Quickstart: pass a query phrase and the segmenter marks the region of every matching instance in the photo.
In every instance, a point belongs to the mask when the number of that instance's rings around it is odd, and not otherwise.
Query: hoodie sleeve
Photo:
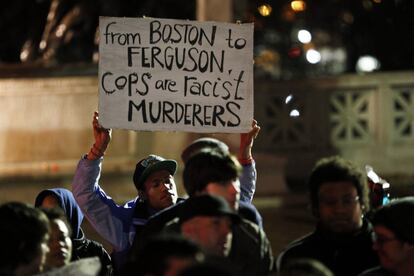
[[[255,192],[256,186],[256,182],[257,174],[254,160],[253,159],[251,163],[242,165],[243,167],[242,174],[240,177],[240,191],[241,189],[240,197],[240,201],[246,202],[247,203],[251,203],[252,200]]]
[[[87,219],[98,233],[113,246],[115,251],[121,251],[126,249],[130,246],[131,234],[135,232],[130,230],[133,211],[133,207],[129,205],[119,206],[115,203],[111,197],[107,196],[103,190],[99,185],[99,181],[101,173],[102,162],[103,158],[95,160],[89,160],[83,157],[78,164],[73,181],[73,194],[77,202]]]

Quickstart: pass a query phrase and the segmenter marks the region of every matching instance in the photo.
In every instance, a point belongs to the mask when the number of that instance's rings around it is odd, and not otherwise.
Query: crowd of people
[[[186,198],[178,197],[174,178],[177,171],[177,161],[152,154],[137,162],[132,179],[137,192],[136,197],[122,205],[117,204],[99,185],[104,156],[111,139],[111,130],[101,127],[98,121],[99,114],[95,112],[92,123],[95,141],[90,150],[79,162],[73,178],[72,191],[62,188],[57,188],[40,191],[32,205],[16,202],[8,202],[0,205],[0,237],[3,248],[0,252],[0,275],[184,275],[269,275],[292,276],[318,275],[357,276],[392,275],[399,276],[414,275],[414,197],[405,197],[392,200],[388,203],[371,209],[367,176],[351,162],[337,156],[323,158],[316,163],[308,180],[311,209],[316,220],[315,231],[292,242],[278,256],[274,256],[264,229],[261,215],[252,203],[256,187],[256,168],[252,153],[253,143],[261,128],[253,121],[251,131],[240,135],[240,146],[237,157],[230,152],[226,144],[214,138],[199,138],[182,150],[183,172],[183,185],[187,194]],[[81,227],[84,216],[100,236],[111,245],[112,252],[108,253],[100,243],[87,238]]]

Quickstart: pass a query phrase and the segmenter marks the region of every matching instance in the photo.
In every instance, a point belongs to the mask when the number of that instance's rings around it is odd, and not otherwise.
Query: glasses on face
[[[391,237],[379,236],[374,233],[372,233],[371,238],[373,243],[375,243],[381,246],[382,246],[387,243],[394,241],[400,241],[395,237]]]
[[[319,200],[319,204],[325,206],[325,207],[329,207],[331,208],[337,206],[338,203],[341,203],[341,205],[347,208],[352,207],[354,207],[359,201],[359,196],[345,196],[339,199],[326,197],[321,196]]]

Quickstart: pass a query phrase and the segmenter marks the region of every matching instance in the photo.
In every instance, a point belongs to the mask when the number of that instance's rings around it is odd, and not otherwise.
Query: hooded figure
[[[35,207],[43,207],[48,208],[59,207],[63,210],[72,229],[72,234],[71,238],[73,244],[72,261],[84,258],[98,256],[101,262],[104,274],[108,274],[111,270],[111,259],[108,253],[100,243],[86,238],[81,227],[84,216],[81,210],[75,200],[71,191],[63,188],[51,188],[53,189],[42,190],[35,199]]]
[[[73,196],[71,191],[61,188],[52,188],[54,189],[49,189],[41,191],[36,198],[35,203],[35,207],[43,207],[43,202],[46,196],[50,195],[54,197],[57,201],[59,207],[63,210],[67,217],[69,223],[70,223],[72,230],[72,234],[71,239],[81,239],[85,237],[81,228],[81,224],[84,217],[82,212],[76,202]]]

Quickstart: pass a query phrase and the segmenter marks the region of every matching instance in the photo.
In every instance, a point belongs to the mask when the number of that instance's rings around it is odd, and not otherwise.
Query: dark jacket
[[[233,225],[232,230],[232,236],[233,234],[231,249],[228,257],[230,261],[232,261],[237,269],[243,273],[241,275],[251,276],[258,275],[267,275],[274,270],[274,261],[272,249],[269,241],[264,231],[257,225],[243,218],[242,221],[238,224]]]
[[[138,201],[135,207],[134,214],[133,216],[135,220],[143,222],[139,224],[135,224],[136,232],[134,242],[135,244],[137,240],[145,239],[154,234],[160,232],[165,224],[167,222],[174,218],[177,214],[180,204],[186,200],[183,198],[177,198],[176,204],[166,208],[156,213],[150,210],[148,206],[146,201]],[[151,226],[147,225],[152,221]],[[142,235],[146,235],[146,237],[142,237]],[[151,230],[148,232],[146,231]]]
[[[321,262],[334,272],[335,276],[354,276],[358,275],[365,270],[379,265],[379,261],[376,253],[372,247],[372,225],[365,219],[361,230],[356,234],[338,237],[324,231],[319,227],[312,233],[291,243],[278,257],[277,264],[278,272],[291,260],[299,258],[312,258]]]
[[[84,216],[74,198],[71,191],[61,188],[54,188],[41,191],[36,198],[35,203],[35,207],[41,206],[44,198],[48,195],[53,195],[58,200],[60,208],[64,211],[72,229],[72,235],[71,237],[73,245],[72,254],[72,261],[95,256],[100,259],[104,272],[106,273],[111,270],[111,259],[108,253],[100,243],[86,238],[81,227],[81,225]]]
[[[240,223],[233,225],[232,230],[233,235],[231,248],[228,258],[232,263],[236,271],[240,271],[239,275],[254,276],[268,275],[274,268],[274,261],[273,254],[269,240],[261,227],[254,223],[246,219],[242,219]],[[131,250],[132,252],[139,251],[140,245],[151,236],[166,230],[166,231],[179,232],[178,221],[179,214],[184,200],[175,205],[163,210],[152,217],[150,219],[145,226],[140,235],[135,236],[134,244]],[[240,208],[245,208],[240,205]]]
[[[99,258],[103,267],[104,274],[109,273],[112,269],[112,265],[110,256],[102,245],[96,241],[85,238],[81,229],[82,237],[78,239],[72,239],[73,247],[72,253],[72,257],[71,261],[73,261],[81,259],[95,256]]]

